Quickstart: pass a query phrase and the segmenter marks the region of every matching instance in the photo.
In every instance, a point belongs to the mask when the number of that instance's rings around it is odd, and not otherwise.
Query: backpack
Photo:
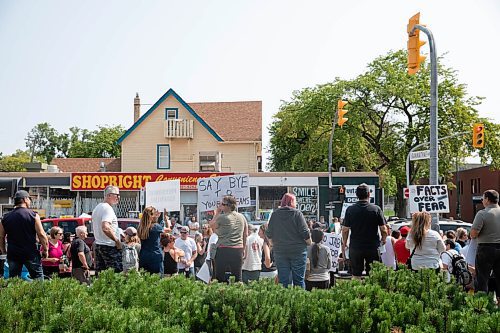
[[[465,288],[468,285],[472,283],[472,275],[468,269],[468,265],[464,258],[460,255],[454,254],[453,256],[446,252],[445,253],[452,259],[451,264],[452,270],[451,274],[455,277],[457,283],[461,285]]]
[[[122,252],[122,260],[123,268],[125,272],[131,269],[137,269],[138,267],[139,256],[136,248],[135,245],[130,245],[124,244]]]

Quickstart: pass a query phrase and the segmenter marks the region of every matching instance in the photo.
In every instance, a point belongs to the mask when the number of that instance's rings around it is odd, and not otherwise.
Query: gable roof
[[[262,101],[244,101],[242,102],[219,102],[197,103],[189,103],[190,106],[222,137],[224,141],[262,141]]]
[[[51,162],[51,164],[56,165],[61,172],[100,172],[100,163],[104,161],[106,168],[106,172],[121,172],[121,163],[120,158],[54,158]]]
[[[226,102],[204,103],[186,103],[173,89],[169,89],[149,110],[145,113],[118,139],[117,143],[121,144],[125,138],[129,136],[160,104],[170,96],[176,98],[180,104],[184,106],[189,113],[219,142],[230,141],[261,141],[262,135],[262,102],[258,101],[250,102]]]

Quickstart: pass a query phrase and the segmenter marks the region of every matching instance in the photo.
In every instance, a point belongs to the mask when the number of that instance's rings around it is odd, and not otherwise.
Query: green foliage
[[[25,139],[26,143],[26,147],[28,147],[30,152],[30,162],[33,162],[36,156],[41,156],[49,164],[56,155],[58,150],[59,142],[59,134],[50,124],[46,123],[40,123],[35,126],[27,135]]]
[[[429,141],[430,75],[429,66],[424,66],[416,75],[408,76],[406,52],[401,50],[377,58],[368,65],[366,71],[351,81],[337,79],[331,83],[294,92],[290,102],[284,102],[270,127],[270,168],[274,171],[326,171],[328,166],[328,143],[332,129],[332,123],[338,99],[348,100],[348,121],[342,129],[336,128],[334,132],[333,149],[333,169],[344,166],[351,171],[379,171],[386,194],[397,194],[395,208],[401,217],[404,212],[402,202],[402,189],[406,184],[405,160],[410,150],[420,144]],[[457,158],[459,162],[474,151],[471,145],[472,123],[484,121],[487,134],[485,148],[478,151],[482,161],[490,163],[496,168],[500,168],[500,126],[486,119],[479,119],[477,109],[483,98],[467,96],[466,85],[458,83],[457,72],[439,63],[438,110],[439,136],[443,137],[463,132],[468,134],[439,142],[439,174],[446,179],[455,169]],[[428,177],[428,161],[411,163],[410,174],[412,183],[423,177]]]
[[[363,282],[353,281],[341,283],[329,290],[316,290],[309,292],[294,288],[285,289],[269,280],[259,281],[248,286],[240,284],[214,284],[208,285],[182,277],[161,279],[157,276],[132,272],[127,276],[109,271],[103,272],[89,289],[70,279],[56,279],[49,281],[28,283],[18,280],[0,281],[0,332],[24,332],[28,331],[47,332],[65,331],[70,332],[280,332],[388,332],[397,328],[405,332],[500,332],[500,313],[494,305],[491,297],[483,294],[469,295],[460,290],[457,285],[445,283],[442,277],[430,270],[414,273],[404,269],[393,272],[380,265],[375,265],[370,277]]]
[[[16,152],[11,155],[4,156],[0,154],[0,172],[19,172],[26,171],[24,164],[30,162],[30,155],[28,152],[24,151],[18,149]]]
[[[117,144],[117,140],[122,136],[125,131],[121,125],[115,126],[97,126],[97,130],[92,131],[75,127],[70,128],[70,133],[64,133],[60,134],[47,123],[40,123],[33,128],[28,134],[25,140],[30,153],[30,161],[37,159],[49,163],[55,157],[88,158],[111,157],[121,157],[121,147]]]
[[[74,127],[70,128],[70,134],[66,136],[66,142],[67,152],[66,156],[75,158],[80,157],[84,157],[88,158],[93,157],[121,157],[121,147],[117,144],[117,140],[124,134],[125,130],[121,125],[116,126],[98,126],[98,130],[91,131]]]

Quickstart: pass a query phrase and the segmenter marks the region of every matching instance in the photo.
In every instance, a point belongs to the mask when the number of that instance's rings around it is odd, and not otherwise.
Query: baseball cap
[[[407,236],[408,234],[411,230],[408,226],[404,226],[398,230],[400,231],[400,232],[402,236]]]
[[[189,232],[189,228],[187,226],[183,226],[180,228],[180,232]]]
[[[29,198],[30,196],[28,192],[24,190],[20,190],[15,193],[14,199],[20,199]]]
[[[131,227],[131,225],[129,228],[128,226],[124,232],[125,234],[129,236],[133,236],[137,235],[137,229],[135,227]]]

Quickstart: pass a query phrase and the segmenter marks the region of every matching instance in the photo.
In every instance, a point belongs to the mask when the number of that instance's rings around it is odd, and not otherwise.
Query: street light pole
[[[413,35],[415,28],[423,32],[427,35],[429,41],[431,73],[431,87],[430,92],[431,96],[430,117],[430,152],[429,175],[429,181],[430,185],[439,185],[438,174],[438,115],[437,111],[438,103],[438,96],[437,81],[438,77],[437,64],[437,58],[435,42],[431,31],[423,25],[415,24],[409,35]],[[439,231],[438,213],[432,213],[432,224],[431,228],[436,231]]]

